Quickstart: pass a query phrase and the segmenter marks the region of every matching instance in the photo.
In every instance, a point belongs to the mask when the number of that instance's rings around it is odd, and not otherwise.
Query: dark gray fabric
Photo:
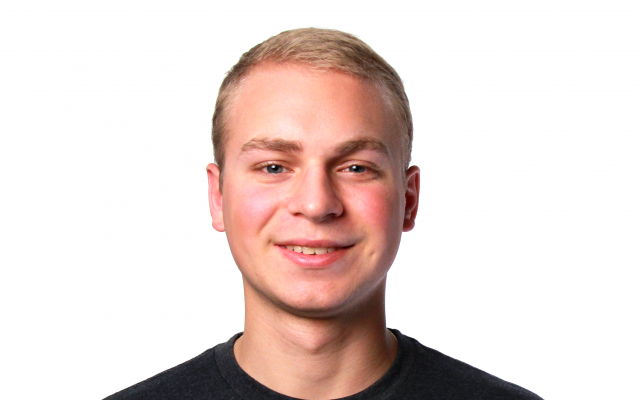
[[[455,400],[459,399],[490,400],[542,400],[538,396],[516,385],[507,382],[422,345],[414,339],[403,335],[398,330],[392,330],[399,342],[398,354],[391,368],[379,381],[363,391],[341,400],[389,400],[393,399],[412,400]],[[290,397],[279,394],[260,384],[243,371],[236,362],[233,352],[233,343],[242,334],[237,334],[227,342],[210,349],[193,359],[106,398],[105,400],[284,400],[296,400]]]

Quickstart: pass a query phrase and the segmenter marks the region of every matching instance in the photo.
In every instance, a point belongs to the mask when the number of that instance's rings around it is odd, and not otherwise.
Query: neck
[[[312,318],[283,311],[253,291],[245,281],[245,332],[235,343],[234,354],[241,368],[259,382],[277,392],[291,397],[313,399],[342,398],[364,390],[384,375],[394,361],[397,350],[397,343],[393,334],[386,329],[384,307],[384,281],[377,292],[351,309],[330,317]]]

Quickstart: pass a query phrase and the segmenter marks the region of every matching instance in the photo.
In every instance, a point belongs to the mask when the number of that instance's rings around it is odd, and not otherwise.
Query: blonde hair
[[[253,67],[267,61],[279,63],[286,62],[297,62],[306,64],[315,69],[322,70],[333,70],[356,76],[376,86],[380,91],[384,100],[391,106],[402,130],[403,149],[402,154],[404,169],[408,168],[410,160],[413,131],[412,117],[403,84],[396,71],[368,45],[353,35],[336,30],[312,28],[305,28],[285,31],[262,42],[243,54],[237,63],[227,74],[219,90],[212,122],[212,139],[214,151],[214,158],[222,173],[223,171],[225,155],[224,150],[227,136],[226,127],[226,115],[237,89]]]

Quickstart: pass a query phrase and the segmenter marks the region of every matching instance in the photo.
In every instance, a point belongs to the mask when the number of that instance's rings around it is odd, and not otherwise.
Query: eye
[[[284,168],[282,165],[276,164],[270,164],[266,166],[265,165],[264,169],[267,173],[274,174],[279,174],[284,172]]]
[[[354,160],[346,163],[339,167],[341,173],[347,173],[343,176],[353,179],[364,180],[375,179],[380,177],[383,173],[381,169],[375,164],[366,161]]]
[[[367,168],[363,166],[355,164],[356,165],[352,165],[347,168],[348,172],[357,173],[363,173],[367,171]]]

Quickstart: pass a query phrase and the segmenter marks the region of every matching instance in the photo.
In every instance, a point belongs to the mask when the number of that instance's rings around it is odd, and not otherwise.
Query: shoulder
[[[400,334],[405,347],[410,354],[408,355],[412,360],[408,378],[413,383],[409,385],[417,391],[421,396],[428,393],[436,397],[443,397],[455,399],[462,399],[471,398],[479,400],[483,399],[492,400],[542,400],[539,396],[519,386],[501,379],[488,373],[425,346],[414,339]]]
[[[216,348],[211,348],[192,359],[143,381],[108,397],[104,400],[152,400],[220,398],[231,399],[234,395],[223,395],[228,387],[219,373],[215,357]],[[215,397],[220,395],[224,397]]]

